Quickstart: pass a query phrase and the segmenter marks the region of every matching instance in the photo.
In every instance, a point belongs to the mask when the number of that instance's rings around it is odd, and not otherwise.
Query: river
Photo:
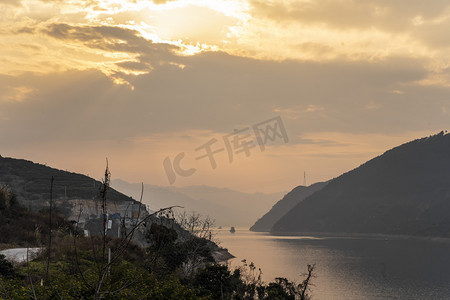
[[[221,246],[227,248],[236,258],[229,262],[233,266],[243,265],[241,260],[246,259],[248,263],[253,262],[257,269],[261,267],[265,283],[277,277],[285,277],[291,280],[301,281],[301,274],[305,272],[308,264],[315,264],[315,276],[311,291],[312,299],[318,300],[325,299],[359,299],[450,299],[450,241],[425,239],[392,237],[340,238],[333,237],[325,238],[320,238],[301,236],[273,236],[266,233],[257,233],[239,229],[233,234],[226,230],[217,230],[215,238]]]

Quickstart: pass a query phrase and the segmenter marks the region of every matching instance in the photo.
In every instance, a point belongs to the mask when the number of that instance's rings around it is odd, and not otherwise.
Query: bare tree
[[[189,277],[193,275],[195,271],[205,263],[205,256],[204,258],[205,247],[208,247],[206,240],[212,240],[213,234],[212,227],[214,226],[214,222],[211,218],[202,216],[199,213],[193,212],[189,214],[184,211],[176,215],[176,221],[182,228],[186,230],[189,234],[185,236],[185,242],[187,254],[186,261],[182,265],[182,269],[184,277]]]
[[[196,212],[193,212],[189,214],[185,211],[183,211],[175,215],[176,221],[182,228],[186,230],[192,235],[199,238],[203,238],[211,240],[213,234],[212,229],[214,225],[214,220],[207,216],[203,216]]]
[[[309,298],[308,295],[310,288],[309,286],[311,285],[310,282],[313,277],[315,277],[315,275],[313,273],[315,269],[315,265],[309,265],[308,263],[307,268],[307,273],[303,275],[307,276],[306,277],[303,281],[298,287],[298,288],[300,292],[300,300],[305,300]]]

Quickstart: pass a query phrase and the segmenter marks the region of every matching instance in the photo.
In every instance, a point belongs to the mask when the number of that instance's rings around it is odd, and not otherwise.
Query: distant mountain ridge
[[[274,224],[290,210],[296,205],[315,192],[323,188],[328,182],[320,182],[307,186],[298,186],[291,191],[287,194],[271,208],[271,210],[258,220],[250,229],[251,231],[260,232],[269,232]]]
[[[395,234],[450,237],[450,135],[442,132],[436,135],[415,140],[392,149],[354,169],[332,180],[322,189],[313,194],[298,204],[275,223],[271,230],[274,233],[302,232],[321,233],[358,233]]]
[[[233,190],[226,188],[221,188],[206,186],[167,187],[145,184],[144,189],[143,202],[152,209],[157,209],[169,206],[176,205],[184,207],[186,211],[194,211],[199,213],[204,216],[208,215],[215,220],[215,225],[228,226],[241,226],[249,227],[279,199],[283,193],[263,194],[265,193],[246,193]],[[116,179],[112,181],[112,186],[122,192],[132,196],[138,197],[140,192],[140,184],[136,183],[129,183],[120,179]]]

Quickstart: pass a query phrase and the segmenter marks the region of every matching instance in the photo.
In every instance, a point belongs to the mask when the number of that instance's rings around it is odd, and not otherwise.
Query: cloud
[[[450,41],[448,37],[450,36],[450,16],[446,16],[448,17],[438,22],[424,24],[420,26],[415,30],[416,36],[426,43],[426,44],[435,49],[443,49],[441,48],[448,49],[450,46]]]
[[[153,3],[158,4],[165,4],[169,2],[177,1],[179,0],[152,0]]]
[[[0,5],[4,5],[21,6],[22,4],[22,0],[0,0]]]
[[[214,45],[218,46],[229,40],[229,36],[232,35],[232,27],[240,25],[239,17],[230,15],[225,12],[209,7],[194,5],[187,5],[167,10],[163,10],[152,13],[152,20],[149,22],[157,28],[155,30],[160,37],[175,40],[183,40],[185,43]]]
[[[109,26],[73,26],[66,24],[52,24],[40,31],[51,37],[62,40],[72,42],[82,42],[85,46],[96,49],[114,52],[122,52],[139,54],[139,61],[146,63],[160,64],[161,63],[173,61],[176,56],[174,52],[180,48],[173,45],[162,43],[155,43],[140,36],[139,31],[119,27]]]
[[[213,132],[227,132],[261,122],[277,115],[282,117],[294,143],[300,142],[294,138],[308,132],[337,131],[355,133],[388,133],[440,128],[448,125],[448,117],[442,110],[448,103],[448,88],[416,85],[416,81],[426,77],[427,73],[420,60],[391,59],[381,63],[356,62],[352,63],[277,62],[263,61],[232,56],[222,53],[206,53],[188,57],[181,57],[180,62],[187,66],[183,69],[169,64],[161,65],[148,74],[130,75],[126,78],[134,87],[134,91],[126,86],[117,85],[100,72],[92,70],[63,72],[42,76],[27,74],[2,79],[1,93],[24,87],[32,91],[21,98],[21,102],[0,102],[0,110],[9,116],[9,121],[0,121],[0,138],[6,143],[37,143],[46,140],[122,140],[134,137],[190,130],[209,130]],[[402,89],[402,94],[391,92]],[[380,108],[367,110],[368,106]],[[13,134],[8,128],[14,128]],[[274,107],[281,108],[274,112]]]
[[[407,30],[411,27],[413,19],[419,16],[425,20],[432,20],[448,13],[448,9],[450,5],[448,1],[442,0],[434,1],[426,5],[421,0],[371,1],[344,0],[292,1],[268,1],[252,0],[251,2],[255,13],[275,20],[279,22],[288,22],[293,21],[305,24],[315,24],[328,26],[333,28],[362,30],[364,28],[369,28],[374,27],[388,31]]]
[[[79,161],[88,160],[87,172],[94,172],[90,164],[107,156],[113,161],[121,161],[122,173],[133,165],[133,170],[127,172],[135,178],[156,181],[166,185],[167,180],[162,167],[163,159],[183,151],[191,151],[214,137],[220,139],[223,135],[258,123],[280,115],[288,133],[290,143],[271,147],[265,152],[256,153],[242,163],[229,165],[226,155],[221,156],[220,170],[227,170],[225,178],[220,172],[212,176],[208,165],[199,167],[198,175],[189,179],[192,184],[197,183],[220,184],[220,180],[232,184],[238,168],[243,168],[250,175],[252,170],[262,170],[254,174],[298,174],[298,168],[313,169],[320,180],[328,179],[361,163],[391,146],[418,136],[410,132],[436,131],[448,127],[448,114],[443,107],[449,107],[449,88],[438,86],[424,86],[416,83],[429,75],[421,59],[392,58],[376,63],[357,61],[350,63],[338,62],[264,61],[233,56],[219,51],[178,58],[184,69],[168,63],[161,65],[146,75],[121,74],[134,86],[134,90],[124,85],[118,85],[99,70],[75,70],[44,74],[0,75],[0,95],[8,95],[8,99],[0,102],[0,139],[2,143],[2,152],[48,162],[55,157],[60,160],[58,166],[82,171]],[[75,163],[66,164],[68,155],[74,157]],[[141,65],[131,65],[121,67],[135,68]],[[195,153],[189,157],[195,162]],[[284,184],[295,184],[294,180]],[[251,179],[257,181],[259,175]]]
[[[80,1],[76,3],[66,3],[62,1],[32,1],[24,3],[24,7],[7,7],[6,11],[2,11],[2,29],[0,33],[2,37],[1,52],[3,63],[2,73],[11,74],[17,74],[21,72],[51,72],[64,70],[98,68],[106,74],[118,76],[122,74],[148,72],[162,64],[169,63],[177,64],[177,57],[181,51],[180,47],[169,43],[161,42],[154,42],[148,36],[144,37],[141,31],[129,28],[131,23],[121,24],[105,19],[105,15],[113,16],[117,14],[109,14],[112,7],[103,8],[98,6],[104,5],[95,1]],[[126,13],[127,5],[118,6],[121,13]],[[28,44],[27,50],[20,45]],[[133,17],[131,11],[127,20]]]
[[[419,47],[424,45],[429,48],[427,53],[438,48],[446,49],[449,45],[448,38],[450,23],[450,2],[443,0],[434,1],[426,4],[419,0],[373,1],[343,0],[293,1],[269,1],[251,0],[252,14],[255,18],[264,18],[286,26],[294,24],[308,28],[314,28],[318,30],[326,30],[331,33],[343,35],[347,34],[347,39],[357,32],[359,41],[364,40],[364,36],[370,36],[375,40],[376,35],[388,35],[392,39],[402,40],[410,45],[410,50],[418,54],[424,52]],[[386,47],[387,40],[378,47]]]
[[[114,26],[75,26],[62,23],[51,24],[40,30],[40,32],[54,39],[64,42],[64,46],[71,45],[83,45],[85,53],[90,56],[95,55],[100,57],[94,59],[90,66],[95,65],[106,74],[115,80],[116,83],[129,83],[127,78],[129,74],[136,74],[148,73],[157,68],[165,64],[179,65],[179,47],[166,43],[155,43],[141,36],[139,32],[135,30]]]
[[[334,54],[333,48],[329,46],[320,43],[314,42],[303,42],[296,45],[297,48],[304,53],[308,53],[322,57],[326,56],[328,54]]]
[[[430,68],[439,59],[443,60],[442,65],[448,63],[447,52],[448,14],[447,3],[440,0],[425,6],[419,1],[383,1],[379,2],[350,0],[288,1],[267,1],[251,0],[249,6],[243,4],[197,5],[183,2],[171,7],[157,7],[149,1],[143,2],[133,1],[119,4],[99,1],[79,1],[67,3],[61,2],[41,1],[24,2],[25,8],[8,8],[8,12],[4,13],[3,28],[9,28],[9,35],[2,35],[6,47],[14,47],[26,42],[43,48],[38,54],[23,50],[18,54],[14,51],[2,50],[2,55],[8,62],[4,68],[9,73],[27,69],[41,71],[46,68],[52,71],[58,70],[98,68],[106,73],[124,77],[123,74],[147,72],[163,64],[169,63],[182,66],[177,56],[185,50],[184,55],[212,49],[220,49],[234,55],[272,60],[294,59],[320,61],[329,60],[360,60],[371,61],[400,56],[413,58],[426,57]]]

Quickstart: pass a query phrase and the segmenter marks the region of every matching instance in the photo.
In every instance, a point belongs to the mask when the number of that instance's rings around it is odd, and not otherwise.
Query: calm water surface
[[[241,260],[245,258],[248,262],[252,262],[263,271],[263,280],[267,282],[272,280],[276,277],[285,277],[300,282],[301,274],[305,272],[307,264],[316,264],[316,276],[313,280],[312,295],[315,300],[326,299],[450,299],[450,242],[386,237],[382,238],[321,238],[290,236],[274,236],[264,233],[254,233],[247,230],[238,230],[233,235],[227,230],[219,230],[216,235],[216,239],[236,257],[230,263],[235,266],[242,264]]]

